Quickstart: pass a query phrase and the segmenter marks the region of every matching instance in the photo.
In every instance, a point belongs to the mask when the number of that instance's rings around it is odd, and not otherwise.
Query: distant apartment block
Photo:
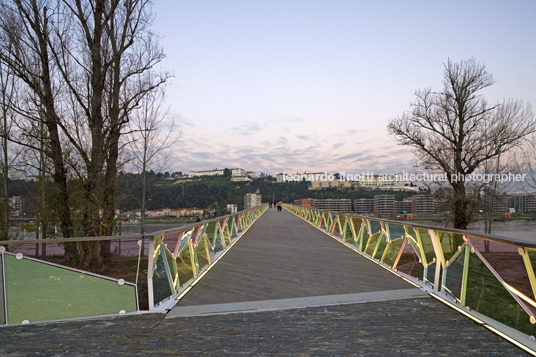
[[[505,212],[509,212],[510,204],[510,196],[505,194],[492,197],[483,197],[479,200],[478,205],[478,210],[484,210],[493,214],[500,214]]]
[[[238,212],[237,205],[235,204],[227,204],[227,211],[231,214],[237,213]]]
[[[188,175],[189,179],[190,178],[213,176],[220,176],[224,175],[225,169],[214,169],[212,170],[190,171]],[[255,178],[255,173],[251,171],[247,171],[241,168],[230,168],[232,178]],[[236,181],[245,181],[245,179],[236,179]]]
[[[369,199],[363,198],[361,199],[354,199],[354,211],[355,213],[364,214],[370,214],[374,212],[374,199]]]
[[[401,214],[412,213],[412,207],[413,203],[411,199],[405,199],[402,201],[395,201],[395,212]]]
[[[9,216],[13,218],[17,218],[22,216],[23,212],[23,200],[21,196],[13,196],[9,198]]]
[[[311,189],[313,190],[317,190],[327,188],[352,188],[353,186],[352,182],[348,181],[334,180],[330,181],[312,181],[311,184]]]
[[[379,195],[374,197],[374,213],[380,215],[392,214],[395,213],[395,200],[393,195]]]
[[[383,188],[402,187],[401,174],[378,175],[368,174],[359,175],[358,181],[359,185],[363,187],[374,188]]]
[[[512,205],[516,212],[521,212],[525,213],[532,212],[536,212],[536,193],[531,193],[533,194],[523,195],[519,195],[513,196],[512,201]]]
[[[409,198],[412,200],[412,213],[418,214],[421,213],[434,213],[436,210],[435,200],[434,196],[425,194],[415,195]]]
[[[312,199],[299,199],[294,201],[294,205],[296,205],[306,207],[312,207]]]
[[[183,208],[181,209],[169,209],[168,214],[170,216],[176,217],[191,216],[202,216],[204,212],[204,210],[203,209],[193,208]]]
[[[247,193],[244,197],[244,209],[248,209],[253,207],[260,206],[262,203],[262,196],[261,194],[257,192],[258,193]]]
[[[318,209],[332,211],[332,212],[351,213],[352,211],[352,199],[312,199],[312,207]]]

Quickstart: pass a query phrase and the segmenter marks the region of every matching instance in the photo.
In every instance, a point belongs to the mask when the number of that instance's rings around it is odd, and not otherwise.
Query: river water
[[[513,220],[511,221],[498,221],[492,223],[492,235],[497,235],[533,243],[536,243],[536,221],[520,220]],[[181,224],[146,224],[146,234],[162,230],[179,227]],[[123,224],[121,228],[121,235],[133,235],[140,234],[140,224]],[[484,232],[484,221],[473,222],[469,227],[469,230],[482,233]],[[35,239],[35,232],[19,232],[16,233],[23,239]],[[415,223],[441,227],[445,224],[441,222],[424,221],[416,221]]]
[[[504,237],[513,238],[517,240],[536,243],[536,221],[520,220],[513,220],[509,221],[497,221],[492,222],[492,226],[491,235],[496,235]],[[469,230],[481,233],[484,233],[485,229],[485,225],[483,221],[479,221],[469,224]],[[445,224],[441,222],[423,221],[416,221],[415,223],[428,225],[441,227]]]

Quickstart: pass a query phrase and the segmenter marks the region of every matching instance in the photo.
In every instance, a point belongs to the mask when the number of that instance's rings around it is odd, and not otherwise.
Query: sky
[[[441,91],[444,65],[449,59],[456,61],[472,58],[483,63],[497,82],[482,92],[491,104],[508,97],[536,104],[536,0],[465,0],[461,1],[411,0],[390,1],[376,0],[155,0],[153,31],[159,34],[166,57],[161,66],[174,75],[167,88],[168,122],[174,121],[174,135],[181,136],[168,153],[168,165],[171,172],[233,167],[272,174],[301,172],[390,173],[412,169],[416,158],[411,149],[397,145],[396,139],[387,132],[388,122],[410,108],[416,90],[428,87]]]

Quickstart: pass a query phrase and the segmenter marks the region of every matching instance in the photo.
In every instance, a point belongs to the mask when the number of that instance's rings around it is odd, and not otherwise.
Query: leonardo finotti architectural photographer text
[[[325,172],[321,173],[314,173],[292,174],[282,173],[282,181],[308,181],[312,182],[323,181],[332,181],[336,180],[345,181],[365,181],[374,179],[376,181],[417,182],[449,182],[453,183],[460,182],[477,182],[486,183],[496,182],[500,183],[511,182],[524,182],[527,175],[518,173],[501,173],[497,174],[475,173],[464,175],[459,173],[450,175],[446,173],[414,173],[404,172],[393,174],[374,174],[371,172],[356,174],[349,174],[342,172],[338,175]]]

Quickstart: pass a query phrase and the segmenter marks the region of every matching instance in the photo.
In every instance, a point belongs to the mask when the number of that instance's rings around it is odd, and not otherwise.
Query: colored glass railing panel
[[[364,251],[365,253],[366,254],[372,257],[380,241],[381,236],[381,232],[377,232],[377,233],[371,235],[368,241]]]
[[[241,233],[265,211],[267,207],[263,206],[240,212],[232,216],[223,217],[181,230],[180,227],[174,231],[161,233],[161,237],[157,237],[154,242],[154,266],[152,279],[153,287],[153,302],[155,306],[175,295],[184,291],[224,252],[232,246],[233,241],[237,239],[239,232]],[[173,253],[167,247],[171,245],[175,248]]]
[[[424,253],[424,257],[422,257],[422,261],[425,266],[432,264],[435,257],[435,253],[432,241],[432,237],[427,229],[417,228],[417,234],[420,239],[419,246]]]
[[[381,260],[382,257],[387,247],[388,242],[386,236],[383,234],[382,234],[379,242],[375,252],[373,256],[374,259]]]
[[[423,279],[424,267],[420,261],[419,257],[413,248],[410,244],[406,244],[402,253],[399,260],[398,264],[396,265],[396,269],[408,275],[421,280]]]
[[[448,267],[444,271],[445,278],[444,276],[443,290],[450,296],[457,299],[459,303],[461,301],[461,297],[463,278],[464,268],[465,250],[463,249],[451,262]]]
[[[502,238],[434,227],[430,227],[353,215],[338,214],[338,222],[348,222],[348,227],[343,227],[343,241],[348,245],[357,247],[359,251],[412,278],[421,285],[425,284],[444,293],[463,307],[469,308],[529,335],[536,336],[536,280],[536,246]],[[314,213],[329,222],[333,215],[325,211],[291,206],[290,210],[302,217],[309,216]],[[334,237],[338,237],[336,228],[329,224],[321,228]],[[353,236],[345,233],[353,224]]]
[[[383,258],[383,262],[387,265],[392,268],[396,261],[399,255],[401,249],[404,242],[404,238],[400,238],[398,239],[390,242],[387,248]]]
[[[160,249],[156,257],[154,272],[152,279],[153,281],[153,291],[154,301],[161,301],[173,294],[171,276],[170,278],[168,264],[165,254]]]
[[[179,284],[181,287],[189,281],[194,278],[195,274],[194,267],[194,262],[192,261],[192,257],[191,253],[190,244],[183,249],[176,259],[176,264],[178,272],[179,280]]]
[[[370,220],[369,222],[370,224],[371,234],[374,234],[378,232],[381,232],[382,229],[380,221],[374,220]]]
[[[517,302],[509,292],[476,254],[472,253],[469,259],[466,305],[472,309],[490,317],[502,323],[517,329],[529,335],[536,335],[536,327],[530,323],[530,317],[527,313]]]
[[[401,237],[404,237],[405,235],[405,230],[403,225],[399,224],[388,223],[389,236],[391,240],[395,240]]]
[[[198,242],[198,245],[195,247],[197,263],[198,270],[202,270],[203,269],[210,264],[210,260],[209,245],[208,245],[206,237],[202,237]]]
[[[459,249],[464,243],[463,234],[455,233],[450,232],[436,231],[437,236],[439,240],[444,257],[445,261],[448,263],[453,256],[458,253]]]
[[[511,245],[480,239],[476,239],[469,237],[471,244],[484,258],[504,281],[518,290],[533,300],[534,296],[523,258],[519,253],[518,247]]]

